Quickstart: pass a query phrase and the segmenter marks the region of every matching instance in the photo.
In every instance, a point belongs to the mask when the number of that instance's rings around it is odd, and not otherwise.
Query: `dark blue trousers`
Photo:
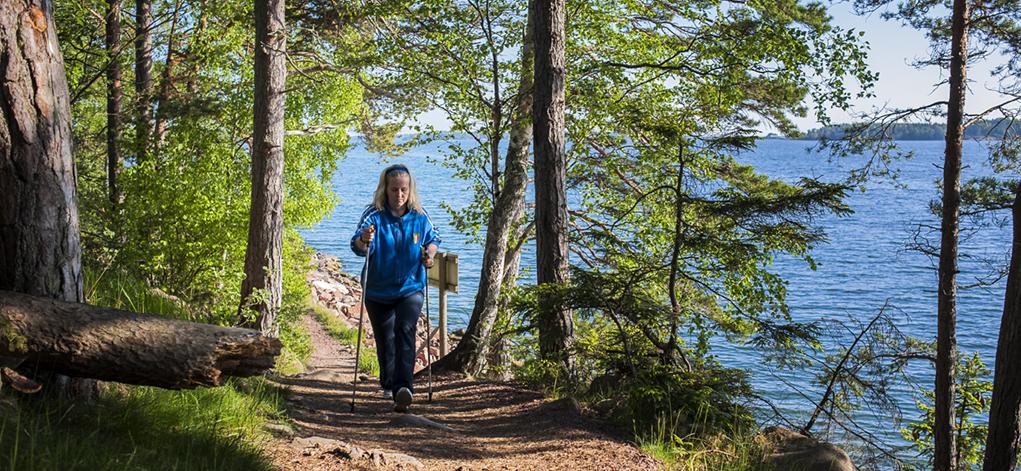
[[[374,334],[379,365],[381,387],[395,392],[402,387],[406,387],[413,392],[413,375],[415,356],[416,327],[423,303],[423,294],[418,292],[399,299],[385,302],[366,299],[365,304]]]

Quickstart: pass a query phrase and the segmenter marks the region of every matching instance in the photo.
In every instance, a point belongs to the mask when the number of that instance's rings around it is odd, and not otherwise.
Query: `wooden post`
[[[459,280],[458,271],[458,254],[443,252],[437,252],[434,266],[427,271],[428,285],[437,287],[439,295],[439,329],[440,357],[446,355],[448,348],[447,309],[447,291],[457,293]]]
[[[438,289],[439,293],[439,341],[440,357],[446,356],[447,350],[447,259],[447,253],[441,253],[439,259],[440,264],[439,271],[439,285]]]

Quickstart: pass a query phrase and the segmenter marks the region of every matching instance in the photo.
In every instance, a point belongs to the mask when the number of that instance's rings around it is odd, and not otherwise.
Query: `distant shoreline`
[[[898,123],[870,126],[862,129],[860,124],[844,123],[806,131],[798,140],[843,139],[851,127],[860,126],[853,132],[874,136],[881,136],[897,141],[945,141],[946,128],[944,123]],[[1021,125],[1005,118],[976,121],[966,128],[964,132],[964,138],[971,140],[984,140],[997,141],[1006,138],[1016,138],[1021,137]],[[776,135],[772,133],[768,136]]]

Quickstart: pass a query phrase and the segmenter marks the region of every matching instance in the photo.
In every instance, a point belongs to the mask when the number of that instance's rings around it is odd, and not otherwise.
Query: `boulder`
[[[542,415],[549,414],[564,414],[577,417],[582,415],[582,410],[578,401],[574,398],[569,396],[554,401],[548,402],[542,405],[537,409],[537,413]]]
[[[768,470],[799,471],[857,471],[848,454],[835,445],[817,440],[780,426],[767,427],[761,434],[767,444],[767,452],[763,457],[763,467]]]

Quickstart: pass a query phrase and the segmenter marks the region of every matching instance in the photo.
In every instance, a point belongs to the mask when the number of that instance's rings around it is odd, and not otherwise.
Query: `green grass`
[[[86,405],[44,395],[15,399],[8,397],[0,408],[3,416],[0,420],[0,470],[237,470],[271,469],[270,463],[260,447],[269,436],[262,428],[268,418],[283,416],[282,403],[277,392],[259,377],[243,380],[231,380],[226,386],[185,391],[172,391],[149,387],[112,387],[104,390],[95,404]]]
[[[743,434],[732,436],[721,434],[709,437],[682,437],[652,433],[638,436],[638,445],[642,451],[662,462],[667,470],[688,471],[746,471],[761,470],[763,455],[763,445],[757,442],[754,436]]]
[[[86,303],[94,305],[158,315],[183,320],[200,321],[188,309],[185,303],[175,300],[168,296],[161,296],[144,282],[122,272],[112,270],[98,274],[91,270],[84,270],[85,278],[84,283]]]
[[[683,415],[669,412],[658,417],[655,424],[647,431],[635,430],[638,445],[642,451],[662,462],[667,470],[690,471],[761,471],[765,444],[753,434],[740,431],[732,431],[728,433],[719,432],[711,434],[693,433],[683,438],[675,434]],[[701,420],[705,420],[705,414],[696,414]]]
[[[328,334],[342,344],[350,346],[355,346],[357,342],[357,338],[358,334],[356,329],[352,329],[325,308],[317,305],[310,304],[309,307],[315,317],[326,330]],[[379,373],[379,366],[375,349],[363,345],[361,354],[359,358],[358,366],[358,370],[378,377]]]

